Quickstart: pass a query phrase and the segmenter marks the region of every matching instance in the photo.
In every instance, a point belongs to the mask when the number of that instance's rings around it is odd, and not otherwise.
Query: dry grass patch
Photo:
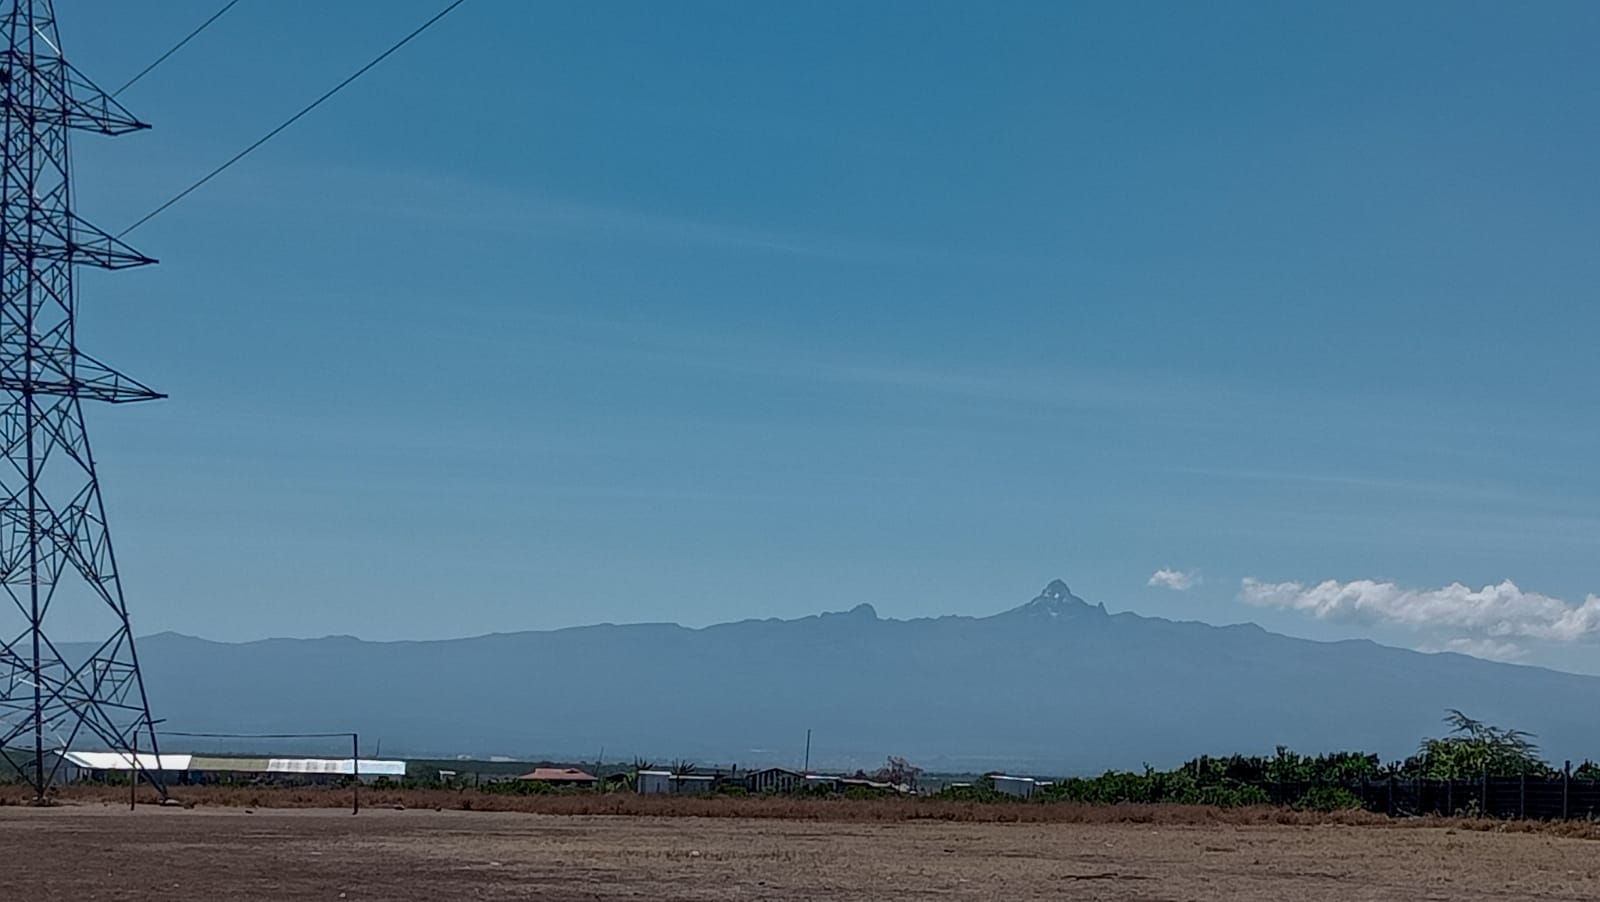
[[[536,795],[520,795],[466,791],[362,788],[361,803],[364,808],[536,814],[540,815],[681,818],[732,818],[845,823],[885,823],[924,822],[1018,824],[1120,824],[1174,826],[1364,826],[1402,828],[1446,828],[1464,832],[1536,833],[1577,839],[1600,840],[1600,823],[1589,821],[1554,822],[1428,817],[1394,819],[1367,811],[1305,812],[1267,806],[1226,809],[1202,806],[1171,805],[991,802],[952,801],[916,798],[859,800],[831,798],[654,796],[622,792]],[[208,787],[173,787],[172,796],[187,807],[267,809],[338,809],[351,805],[351,790],[315,787]],[[72,786],[62,788],[55,796],[62,805],[126,803],[127,788]],[[0,792],[0,804],[27,804],[30,794],[18,786]],[[154,805],[160,800],[153,790],[140,788],[140,803]]]

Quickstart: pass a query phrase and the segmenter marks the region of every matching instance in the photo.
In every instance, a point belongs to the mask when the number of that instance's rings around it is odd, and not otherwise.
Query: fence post
[[[360,808],[360,797],[359,750],[359,733],[352,733],[352,797],[353,809],[352,814],[359,814]]]
[[[1485,764],[1482,775],[1481,790],[1481,817],[1486,817],[1490,815],[1489,786],[1489,780],[1487,763]]]
[[[1446,780],[1446,807],[1445,816],[1455,816],[1455,808],[1453,802],[1453,786],[1455,781],[1452,777],[1451,779]]]
[[[1387,795],[1387,815],[1392,818],[1395,814],[1395,786],[1396,778],[1392,774],[1388,780]]]
[[[1570,791],[1571,763],[1568,759],[1564,765],[1563,773],[1562,794],[1562,819],[1567,821],[1570,817]]]
[[[1520,774],[1519,789],[1519,819],[1526,819],[1526,786],[1527,778],[1526,773]]]

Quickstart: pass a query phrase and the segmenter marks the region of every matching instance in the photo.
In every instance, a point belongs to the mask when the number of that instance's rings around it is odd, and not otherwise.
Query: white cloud
[[[1420,652],[1453,652],[1496,661],[1511,662],[1523,659],[1526,655],[1526,650],[1513,642],[1506,642],[1489,639],[1456,638],[1448,640],[1439,645],[1426,645],[1417,647]]]
[[[1387,581],[1357,580],[1343,583],[1331,580],[1310,586],[1295,582],[1270,583],[1248,578],[1243,581],[1240,598],[1253,605],[1306,612],[1319,619],[1351,623],[1400,626],[1447,643],[1492,640],[1500,644],[1498,652],[1504,658],[1513,639],[1567,643],[1600,642],[1600,597],[1590,593],[1581,604],[1523,590],[1509,580],[1475,590],[1456,582],[1437,589],[1408,589]]]
[[[1155,587],[1161,587],[1177,591],[1185,591],[1199,584],[1202,580],[1198,571],[1185,571],[1169,568],[1158,569],[1149,579],[1147,585]]]

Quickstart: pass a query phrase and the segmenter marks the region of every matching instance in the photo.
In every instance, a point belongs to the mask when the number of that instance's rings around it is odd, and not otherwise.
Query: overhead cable
[[[283,131],[432,26],[462,4],[466,0],[454,0],[442,10],[325,93],[222,164],[117,234],[117,238],[122,238],[187,196]]]
[[[240,0],[231,0],[227,3],[141,71],[110,95],[115,98],[153,70],[185,45],[238,3]]]

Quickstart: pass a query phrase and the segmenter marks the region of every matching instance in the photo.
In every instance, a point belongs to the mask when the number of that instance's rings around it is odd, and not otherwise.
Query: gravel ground
[[[376,810],[358,816],[315,810],[122,810],[109,806],[72,806],[49,809],[0,808],[5,896],[31,900],[515,900],[898,900],[903,899],[1254,900],[1590,900],[1600,898],[1600,843],[1551,835],[1372,826],[1159,826],[1126,824],[830,823],[726,818],[609,817]]]

